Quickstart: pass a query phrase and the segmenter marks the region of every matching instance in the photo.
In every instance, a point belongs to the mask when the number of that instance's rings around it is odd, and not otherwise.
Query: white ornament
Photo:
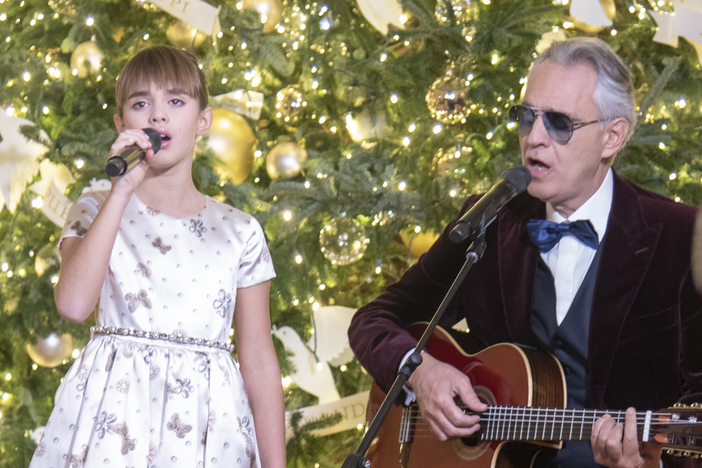
[[[570,15],[582,22],[597,27],[607,27],[613,24],[612,20],[608,18],[599,0],[572,0],[570,8]]]
[[[309,347],[315,351],[319,359],[326,361],[335,366],[339,366],[352,360],[354,356],[349,344],[348,336],[347,332],[349,328],[351,320],[357,309],[339,306],[326,306],[320,308],[314,312],[315,334],[308,343]]]
[[[292,353],[291,361],[297,370],[291,375],[292,381],[305,391],[319,398],[319,405],[337,400],[340,398],[328,363],[324,361],[317,362],[313,354],[301,339],[294,329],[287,326],[279,328],[273,327],[273,332],[278,339],[282,342],[286,350]]]
[[[352,360],[354,356],[349,344],[347,332],[356,309],[338,306],[321,307],[314,312],[315,330],[314,336],[305,344],[292,327],[273,328],[273,333],[283,344],[287,351],[293,354],[291,360],[296,369],[295,373],[291,375],[292,381],[305,391],[318,397],[321,404],[339,400],[340,397],[336,388],[329,364],[336,366],[344,364]],[[318,359],[315,359],[315,352]]]
[[[402,28],[402,24],[400,20],[402,14],[402,10],[398,0],[358,0],[357,3],[363,15],[369,23],[385,36],[388,32],[388,23],[398,28]]]
[[[92,184],[83,188],[81,193],[85,193],[91,191],[103,191],[111,189],[111,180],[105,179],[96,180],[94,177],[90,182]]]
[[[29,430],[29,437],[37,444],[39,444],[43,435],[45,430],[45,426],[41,426],[34,430]]]
[[[219,103],[222,107],[244,116],[250,119],[259,120],[263,103],[263,93],[254,91],[236,90],[231,92],[215,96],[211,98],[213,102]]]
[[[702,0],[687,0],[683,2],[680,0],[671,0],[674,8],[674,13],[668,13],[652,11],[647,11],[658,24],[658,30],[654,36],[653,41],[669,45],[673,47],[678,47],[678,38],[682,37],[688,40],[695,49],[701,62],[702,62]]]
[[[2,139],[0,143],[0,210],[4,204],[10,212],[14,212],[22,194],[26,190],[26,185],[36,173],[39,166],[38,158],[47,151],[46,147],[33,141],[28,140],[18,131],[21,125],[35,125],[30,120],[10,116],[0,107],[0,135]],[[48,139],[45,134],[41,136]]]
[[[69,169],[64,164],[55,165],[48,160],[43,160],[39,166],[41,180],[31,185],[29,189],[42,197],[43,201],[41,208],[42,212],[53,222],[58,226],[62,226],[65,222],[68,210],[73,203],[69,198],[64,195],[67,186],[75,181]]]

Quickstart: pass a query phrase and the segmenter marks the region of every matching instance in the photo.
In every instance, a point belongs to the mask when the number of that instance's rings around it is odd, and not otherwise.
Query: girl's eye
[[[172,104],[179,105],[183,104],[183,101],[179,99],[175,98],[176,99],[172,99],[171,102]]]
[[[132,107],[136,109],[140,109],[147,105],[146,104],[146,103],[142,101],[137,101],[139,102],[135,102]]]

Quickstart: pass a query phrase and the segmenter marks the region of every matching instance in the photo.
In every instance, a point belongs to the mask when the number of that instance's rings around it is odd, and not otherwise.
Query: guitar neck
[[[518,441],[534,441],[589,440],[595,423],[602,416],[609,414],[618,423],[624,423],[625,411],[615,411],[575,409],[538,408],[524,407],[489,406],[487,410],[480,414],[481,420],[480,440],[485,441]],[[639,440],[648,440],[660,431],[656,430],[660,413],[649,412],[637,412],[637,429]]]

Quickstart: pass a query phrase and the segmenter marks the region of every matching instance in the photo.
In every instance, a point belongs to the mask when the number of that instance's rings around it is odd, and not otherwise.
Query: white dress
[[[239,370],[226,347],[229,342],[237,288],[255,285],[276,276],[260,225],[252,216],[208,197],[202,213],[177,219],[148,207],[134,195],[125,209],[100,298],[96,331],[64,379],[61,392],[29,468],[126,467],[130,468],[209,467],[258,468],[260,463],[251,410]],[[88,192],[72,206],[61,237],[83,237],[109,192]]]

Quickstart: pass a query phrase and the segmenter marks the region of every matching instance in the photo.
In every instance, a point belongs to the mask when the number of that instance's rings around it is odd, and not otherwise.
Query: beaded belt
[[[181,334],[173,334],[143,331],[131,328],[124,328],[108,326],[93,326],[91,329],[91,334],[117,335],[142,338],[165,341],[182,344],[189,344],[209,347],[224,350],[230,353],[235,349],[235,345],[230,343],[226,343],[213,340],[208,340],[197,338],[187,337]]]

